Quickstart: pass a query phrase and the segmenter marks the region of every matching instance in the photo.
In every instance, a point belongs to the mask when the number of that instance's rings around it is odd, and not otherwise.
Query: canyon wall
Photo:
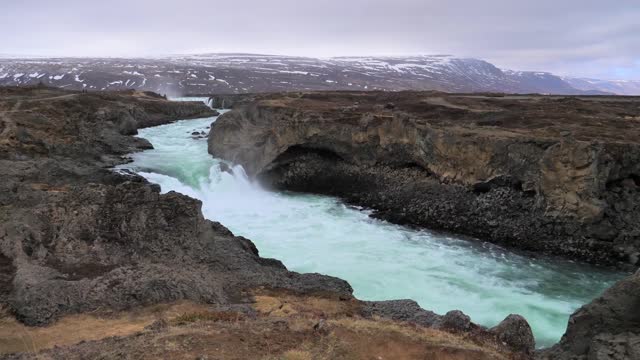
[[[250,240],[235,236],[221,225],[204,219],[198,201],[176,193],[161,195],[158,187],[133,174],[115,173],[110,167],[126,162],[126,154],[152,147],[146,140],[128,136],[140,127],[158,125],[180,119],[212,116],[217,114],[200,102],[170,102],[154,94],[135,92],[109,93],[83,93],[44,88],[0,88],[0,177],[0,284],[0,307],[6,306],[17,319],[28,325],[45,325],[64,315],[106,309],[117,310],[184,299],[202,302],[223,304],[246,297],[243,290],[259,286],[265,286],[308,292],[331,292],[350,298],[352,288],[342,280],[314,274],[302,275],[289,272],[279,261],[261,258]]]
[[[421,308],[413,301],[366,302],[354,299],[350,285],[344,280],[320,274],[301,274],[289,271],[279,260],[262,258],[251,240],[233,235],[224,225],[204,219],[199,201],[174,192],[161,194],[159,187],[130,172],[114,172],[113,167],[128,161],[127,154],[152,147],[146,140],[130,136],[139,128],[169,123],[179,119],[209,117],[217,114],[200,102],[171,102],[155,94],[136,91],[88,93],[38,87],[30,88],[0,88],[0,274],[0,357],[9,359],[123,357],[155,357],[195,358],[194,351],[219,356],[221,347],[230,351],[226,358],[236,358],[240,348],[244,358],[267,358],[298,349],[307,351],[312,338],[315,350],[331,358],[354,358],[370,352],[369,347],[355,348],[375,336],[397,348],[411,347],[413,356],[456,353],[456,358],[527,359],[533,352],[533,335],[525,319],[510,317],[493,330],[478,326],[459,310],[441,316]],[[140,314],[152,314],[158,321],[139,322]],[[341,338],[338,351],[325,345]],[[385,354],[390,351],[383,346],[374,351]],[[173,308],[193,311],[175,314]]]
[[[428,92],[370,93],[336,92],[257,95],[237,101],[233,111],[225,114],[214,124],[209,141],[209,153],[243,165],[249,174],[257,177],[266,185],[276,188],[336,195],[356,204],[373,208],[376,216],[396,222],[470,235],[516,248],[559,255],[600,264],[637,267],[640,253],[640,98],[590,97],[498,96],[489,94],[459,95]]]

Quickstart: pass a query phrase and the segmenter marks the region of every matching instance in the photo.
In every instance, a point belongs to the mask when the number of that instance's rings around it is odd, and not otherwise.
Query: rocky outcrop
[[[251,240],[235,236],[221,224],[205,220],[199,201],[177,193],[160,194],[160,189],[135,174],[113,172],[112,167],[127,161],[126,154],[151,147],[148,142],[128,135],[140,127],[162,124],[182,118],[211,116],[215,113],[201,103],[175,103],[153,94],[132,92],[118,93],[82,93],[43,88],[0,88],[0,309],[0,355],[16,351],[50,349],[32,356],[58,358],[91,357],[109,350],[119,359],[122,347],[130,346],[126,354],[162,352],[163,347],[152,339],[185,322],[209,320],[214,328],[207,336],[225,331],[219,323],[251,319],[243,325],[268,333],[287,331],[294,337],[288,346],[304,346],[308,338],[354,331],[343,323],[352,320],[357,331],[361,321],[384,330],[381,339],[399,327],[408,334],[407,340],[422,353],[458,351],[482,354],[483,358],[519,358],[528,355],[501,343],[492,332],[475,324],[463,313],[456,311],[440,316],[422,309],[414,302],[408,301],[406,317],[398,316],[397,307],[375,302],[362,302],[353,298],[351,286],[343,280],[319,274],[300,274],[288,271],[279,260],[261,258]],[[100,336],[102,330],[61,340],[66,347],[54,348],[61,332],[81,333],[71,323],[87,329],[95,328],[95,316],[101,317],[99,324],[113,320],[114,312],[124,311],[127,317],[143,311],[159,312],[162,306],[179,306],[186,299],[200,309],[211,306],[207,313],[182,314],[180,322],[113,322],[119,331],[105,333],[125,336],[120,338]],[[273,292],[284,298],[296,297],[297,309],[278,300],[275,307],[270,300],[260,305],[260,292]],[[445,342],[427,346],[415,336],[424,336],[426,326]],[[44,338],[26,341],[14,329],[30,334],[32,330],[26,326],[39,326]],[[302,319],[314,318],[311,326],[300,328],[300,317],[282,318],[304,312]],[[246,350],[257,354],[266,347],[259,343]],[[258,318],[252,304],[260,311],[271,309],[263,318]],[[140,336],[152,338],[149,343],[137,344]],[[22,353],[9,358],[30,358],[32,354]],[[58,321],[69,314],[85,314]],[[227,339],[224,345],[233,348],[235,343]],[[346,338],[345,344],[354,343],[353,338]],[[331,311],[345,308],[336,315]]]
[[[518,351],[530,355],[534,353],[535,347],[535,341],[532,334],[532,331],[527,321],[521,315],[511,314],[496,326],[490,329],[490,332],[496,335],[497,339],[501,342]]]
[[[601,264],[637,267],[640,253],[640,131],[637,123],[639,99],[631,98],[468,95],[453,95],[427,92],[380,93],[332,92],[263,95],[238,103],[234,110],[223,115],[213,126],[209,140],[209,153],[243,165],[250,175],[258,177],[264,184],[277,188],[334,195],[375,210],[375,216],[396,222],[462,233],[517,248],[556,254]]]
[[[506,346],[519,354],[532,357],[535,349],[535,340],[530,326],[522,316],[511,314],[495,327],[488,329],[471,322],[469,316],[458,310],[453,310],[443,315],[439,315],[427,310],[422,309],[414,300],[393,300],[387,301],[363,302],[361,313],[369,318],[376,316],[415,324],[430,328],[445,330],[449,332],[471,334],[479,338],[490,339]]]
[[[547,360],[583,359],[594,360],[613,360],[640,359],[640,271],[634,275],[618,282],[610,288],[600,297],[575,312],[570,318],[567,331],[559,343],[552,348],[539,354],[537,358]]]
[[[209,104],[212,108],[221,109],[230,109],[239,104],[249,102],[255,99],[259,95],[255,94],[217,94],[209,97]]]
[[[286,289],[303,293],[329,292],[338,296],[351,297],[351,288],[345,281],[316,274],[302,275],[290,272],[277,260],[263,259],[249,240],[235,236],[221,225],[204,219],[200,211],[201,202],[176,193],[161,195],[159,188],[132,174],[117,174],[107,168],[127,161],[124,154],[150,147],[147,141],[128,136],[140,127],[156,125],[184,118],[210,116],[216,114],[202,103],[176,103],[144,93],[78,93],[44,88],[26,89],[2,88],[0,92],[0,178],[0,303],[26,325],[48,324],[64,314],[94,311],[98,309],[122,310],[137,306],[189,299],[200,302],[222,304],[247,298],[245,290],[261,286]]]

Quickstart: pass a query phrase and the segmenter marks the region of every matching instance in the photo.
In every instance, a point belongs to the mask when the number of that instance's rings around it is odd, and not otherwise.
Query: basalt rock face
[[[595,263],[635,267],[639,265],[640,241],[640,98],[513,96],[449,94],[428,92],[378,93],[335,92],[260,95],[240,102],[213,125],[209,141],[209,153],[243,165],[249,174],[276,188],[330,194],[376,210],[376,216],[396,222],[463,233],[518,248],[562,255]]]
[[[522,316],[516,315],[510,315],[494,328],[487,329],[472,322],[469,316],[458,310],[453,310],[443,315],[439,315],[427,310],[422,309],[414,300],[392,300],[390,301],[383,301],[363,302],[361,311],[364,317],[378,317],[407,322],[430,328],[440,329],[455,333],[461,333],[472,334],[480,338],[491,339],[505,345],[517,353],[522,354],[527,358],[533,355],[535,348],[535,340],[530,326]]]
[[[200,201],[172,192],[161,195],[159,187],[134,174],[114,172],[109,168],[127,161],[123,155],[151,147],[147,141],[128,136],[140,127],[160,124],[183,118],[211,116],[215,113],[201,103],[174,103],[149,93],[82,93],[43,88],[0,88],[0,277],[0,332],[25,327],[6,318],[11,317],[29,326],[50,325],[48,332],[56,338],[56,320],[66,315],[84,313],[75,320],[107,315],[107,319],[120,310],[134,314],[157,304],[178,303],[184,299],[222,311],[232,308],[236,322],[244,316],[253,318],[255,328],[231,338],[248,335],[261,343],[241,346],[258,353],[274,335],[290,329],[285,318],[293,308],[267,301],[261,306],[258,293],[276,293],[285,298],[300,297],[301,308],[318,318],[344,321],[344,317],[376,322],[378,317],[436,328],[449,333],[444,338],[470,340],[483,353],[500,355],[486,358],[525,359],[528,354],[501,342],[498,334],[471,322],[469,317],[456,310],[443,317],[422,309],[413,301],[381,302],[363,302],[353,298],[348,282],[330,276],[289,272],[279,260],[261,258],[251,240],[235,236],[221,224],[206,220],[201,213]],[[16,348],[30,350],[7,358],[59,358],[104,356],[118,358],[153,352],[166,356],[163,346],[153,341],[143,345],[136,342],[142,336],[159,336],[171,326],[161,321],[145,329],[150,333],[139,333],[124,337],[87,337],[96,341],[53,348],[57,341],[47,341],[50,349],[33,355],[29,346]],[[0,339],[0,357],[4,357],[21,337]],[[319,330],[290,341],[303,346],[309,337],[333,331],[318,326]],[[207,328],[210,335],[225,331],[225,326],[213,321]],[[264,320],[257,318],[251,304],[264,311],[270,309]],[[443,351],[459,351],[454,345],[442,345]],[[230,349],[235,343],[227,338],[222,342]],[[391,326],[408,326],[397,322]]]
[[[600,297],[575,312],[570,318],[567,331],[559,343],[552,348],[538,354],[538,359],[551,360],[585,359],[592,360],[609,360],[640,359],[640,271],[634,275],[620,281],[610,288]]]
[[[217,94],[209,97],[209,103],[211,107],[219,109],[230,109],[237,105],[244,103],[251,102],[261,95],[255,94]]]
[[[159,188],[132,174],[117,174],[107,168],[126,161],[122,155],[150,147],[148,142],[128,136],[140,127],[160,124],[183,118],[212,116],[213,112],[202,103],[175,103],[144,93],[81,93],[42,88],[1,88],[0,93],[0,250],[0,308],[6,308],[27,325],[45,325],[65,314],[107,309],[116,310],[183,299],[220,304],[243,301],[245,290],[261,286],[286,289],[303,293],[326,292],[346,297],[351,297],[351,287],[342,280],[315,274],[302,275],[290,272],[277,260],[263,259],[249,240],[235,236],[220,224],[205,220],[200,211],[201,202],[176,193],[160,195]]]

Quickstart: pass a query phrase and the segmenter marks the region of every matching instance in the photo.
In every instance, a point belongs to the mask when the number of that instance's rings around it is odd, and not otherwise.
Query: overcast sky
[[[447,54],[485,59],[504,69],[549,71],[559,74],[614,79],[640,79],[640,0],[395,0],[178,0],[174,1],[152,0],[0,0],[0,54],[70,56],[143,56],[200,52],[247,52],[309,56]]]

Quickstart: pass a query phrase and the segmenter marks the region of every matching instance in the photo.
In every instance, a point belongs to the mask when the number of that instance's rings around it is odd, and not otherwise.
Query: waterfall
[[[442,313],[458,308],[470,315],[474,322],[491,327],[511,313],[522,314],[530,322],[539,346],[554,344],[564,332],[569,315],[624,275],[565,261],[541,257],[529,258],[480,241],[472,241],[449,235],[408,228],[372,219],[368,212],[353,208],[332,197],[266,191],[249,179],[242,167],[211,157],[207,152],[207,140],[191,138],[192,131],[205,131],[216,118],[183,121],[140,130],[140,135],[152,142],[154,149],[130,155],[134,161],[121,167],[136,172],[152,182],[160,185],[163,193],[175,191],[200,200],[203,214],[208,219],[220,222],[237,235],[249,238],[256,244],[262,256],[280,259],[290,270],[301,272],[316,272],[339,277],[349,281],[357,297],[366,300],[414,299],[424,308]]]

